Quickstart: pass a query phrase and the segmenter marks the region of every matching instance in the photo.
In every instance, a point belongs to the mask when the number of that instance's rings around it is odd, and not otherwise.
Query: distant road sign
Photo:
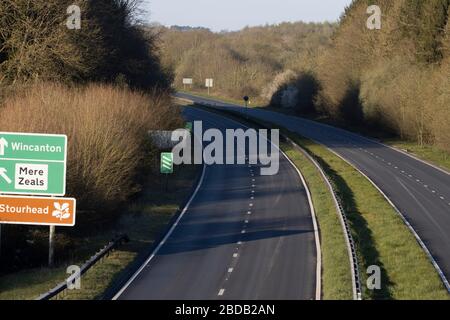
[[[46,195],[61,196],[65,196],[66,182],[67,150],[67,136],[63,135],[39,134],[0,132],[0,194]]]
[[[173,173],[173,154],[171,153],[161,153],[161,173],[164,174],[169,174]]]
[[[5,224],[16,224],[56,226],[74,226],[76,218],[76,200],[71,198],[32,197],[6,196],[0,196],[0,223]]]
[[[188,85],[192,85],[193,83],[193,79],[191,78],[184,78],[183,80],[183,84]]]
[[[206,79],[205,84],[206,87],[208,88],[212,88],[214,84],[214,80],[212,79]]]

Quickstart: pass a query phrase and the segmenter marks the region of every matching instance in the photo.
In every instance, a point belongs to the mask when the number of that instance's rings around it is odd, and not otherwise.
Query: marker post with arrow
[[[165,175],[165,190],[167,193],[168,189],[168,175],[173,173],[173,153],[168,152],[165,152],[161,153],[161,163],[160,172]]]

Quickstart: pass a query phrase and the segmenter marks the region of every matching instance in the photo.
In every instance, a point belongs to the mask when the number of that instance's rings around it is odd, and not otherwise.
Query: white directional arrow
[[[12,182],[12,180],[6,175],[7,171],[5,168],[0,168],[0,177],[1,177],[9,184],[13,183]]]
[[[0,139],[0,156],[3,156],[4,155],[5,147],[8,147],[8,143],[7,140],[2,137]]]

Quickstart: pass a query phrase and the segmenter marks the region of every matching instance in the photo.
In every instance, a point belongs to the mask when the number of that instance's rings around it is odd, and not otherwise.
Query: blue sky
[[[249,25],[249,26],[262,25],[268,23],[272,24],[287,21],[304,21],[308,22],[329,21],[336,21],[346,6],[350,4],[352,0],[144,0],[144,9],[148,12],[147,19],[151,22],[158,22],[164,25],[179,25],[200,26],[207,27],[215,31],[226,30],[237,30]]]

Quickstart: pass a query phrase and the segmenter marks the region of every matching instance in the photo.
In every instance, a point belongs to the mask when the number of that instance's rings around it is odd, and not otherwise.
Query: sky
[[[247,26],[252,26],[263,25],[267,23],[272,24],[288,21],[292,22],[297,21],[313,22],[332,21],[337,21],[346,6],[350,4],[353,0],[144,0],[143,8],[147,11],[146,20],[152,22],[157,22],[167,26],[174,25],[199,26],[209,28],[214,31],[220,31],[224,30],[233,31],[241,29]]]

